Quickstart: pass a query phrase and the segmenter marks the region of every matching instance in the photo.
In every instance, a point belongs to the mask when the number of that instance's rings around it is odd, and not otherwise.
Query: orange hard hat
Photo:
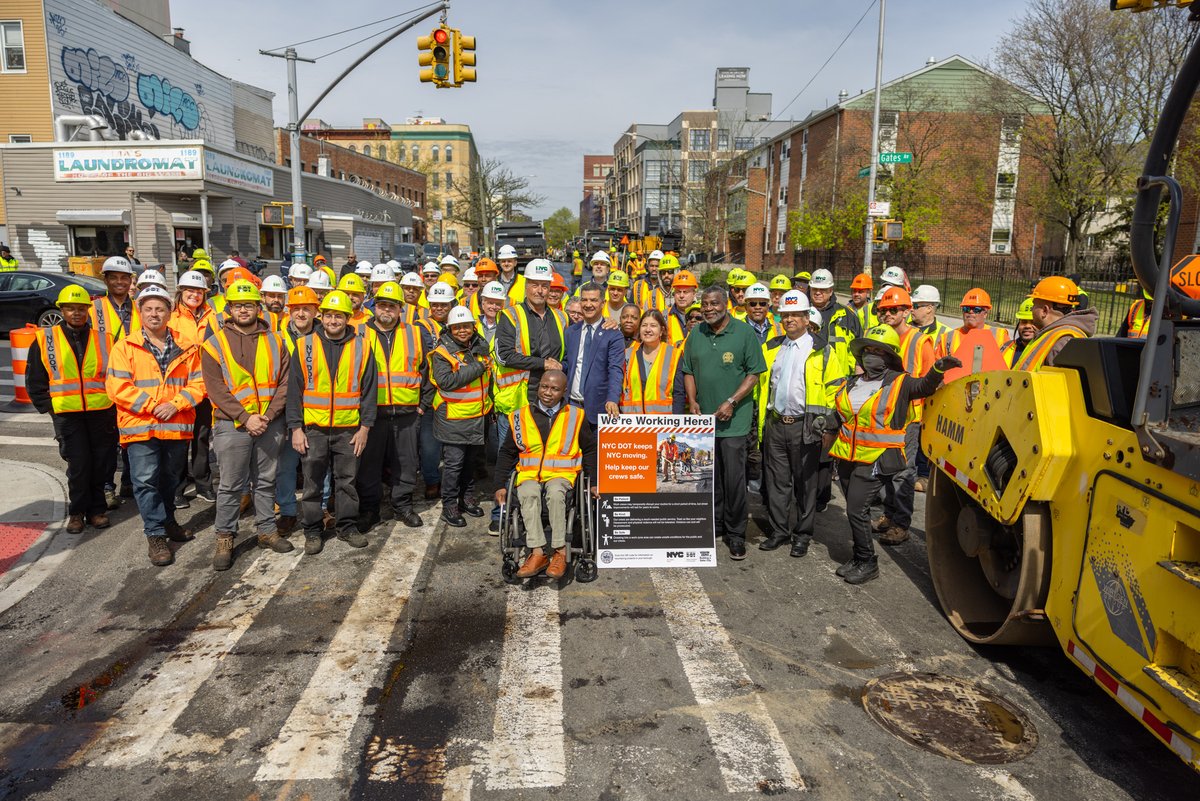
[[[672,283],[672,288],[698,288],[699,286],[696,276],[690,270],[681,270],[675,274]]]
[[[325,263],[328,261],[324,255],[319,254],[314,257],[313,262],[314,265],[321,263]]]
[[[246,280],[251,282],[256,287],[261,287],[261,280],[246,268],[238,267],[228,271],[225,276],[225,285],[227,289],[231,285],[238,280]]]
[[[983,307],[988,309],[992,309],[992,302],[988,293],[984,290],[980,288],[972,288],[964,295],[961,306],[976,306]]]
[[[491,259],[486,257],[478,260],[475,266],[476,275],[477,274],[485,272],[490,272],[495,274],[499,274],[499,270],[497,264]]]
[[[860,273],[855,276],[850,285],[851,290],[869,290],[873,289],[873,281],[870,275],[866,273]]]
[[[1079,290],[1076,284],[1068,278],[1061,276],[1048,276],[1037,283],[1030,296],[1033,300],[1042,300],[1050,303],[1063,305],[1076,306],[1079,300]]]
[[[1174,286],[1190,298],[1200,299],[1200,258],[1195,255],[1190,255],[1181,260],[1171,268],[1171,281]]]
[[[550,287],[551,290],[559,290],[565,292],[569,289],[561,275],[557,271],[553,271]]]
[[[319,300],[315,291],[307,286],[298,286],[290,289],[287,294],[287,306],[304,305],[311,305],[315,306],[319,305]]]
[[[911,308],[912,304],[911,298],[908,292],[902,288],[893,286],[886,289],[876,304],[877,308],[887,308],[906,307]]]

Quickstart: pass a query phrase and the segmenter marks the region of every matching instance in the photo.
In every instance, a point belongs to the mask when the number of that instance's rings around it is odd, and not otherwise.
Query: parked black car
[[[66,284],[77,284],[83,287],[93,299],[104,296],[107,290],[103,282],[94,278],[68,273],[17,270],[0,273],[0,336],[7,338],[10,331],[32,323],[42,326],[54,325],[62,321],[62,315],[55,304],[59,293]]]

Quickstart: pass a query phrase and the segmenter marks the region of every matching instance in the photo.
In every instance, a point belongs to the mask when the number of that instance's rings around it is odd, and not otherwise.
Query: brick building
[[[879,165],[876,199],[892,203],[890,217],[904,221],[906,237],[887,258],[921,255],[1011,255],[1027,258],[1040,255],[1046,227],[1038,224],[1029,199],[1042,183],[1041,171],[1020,143],[1023,126],[1044,123],[1046,118],[1020,119],[982,110],[988,105],[981,101],[993,76],[964,58],[953,55],[882,85],[879,152],[912,154],[911,163]],[[760,224],[763,234],[752,238],[726,225],[722,236],[725,252],[735,253],[738,242],[755,245],[742,250],[749,269],[789,271],[803,250],[835,250],[862,253],[873,108],[873,90],[851,97],[843,91],[838,102],[771,138],[755,152],[764,167],[762,216],[747,215],[746,230]],[[748,180],[745,191],[731,175],[715,182],[728,192],[716,206],[728,216],[729,199],[755,188]]]
[[[581,233],[589,229],[603,228],[606,224],[604,195],[606,182],[613,169],[613,157],[609,155],[583,155],[583,195],[579,208],[579,229]]]

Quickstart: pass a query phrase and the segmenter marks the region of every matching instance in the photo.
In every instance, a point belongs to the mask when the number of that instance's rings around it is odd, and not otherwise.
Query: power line
[[[397,19],[406,18],[427,8],[436,3],[430,2],[416,8],[391,16],[336,32],[276,48],[274,50],[281,50],[331,38],[355,31],[374,26]]]

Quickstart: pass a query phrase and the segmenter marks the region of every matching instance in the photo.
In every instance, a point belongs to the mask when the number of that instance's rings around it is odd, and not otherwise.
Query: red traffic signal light
[[[449,35],[445,28],[439,28],[432,32],[432,39],[438,44],[446,44],[449,40]]]

